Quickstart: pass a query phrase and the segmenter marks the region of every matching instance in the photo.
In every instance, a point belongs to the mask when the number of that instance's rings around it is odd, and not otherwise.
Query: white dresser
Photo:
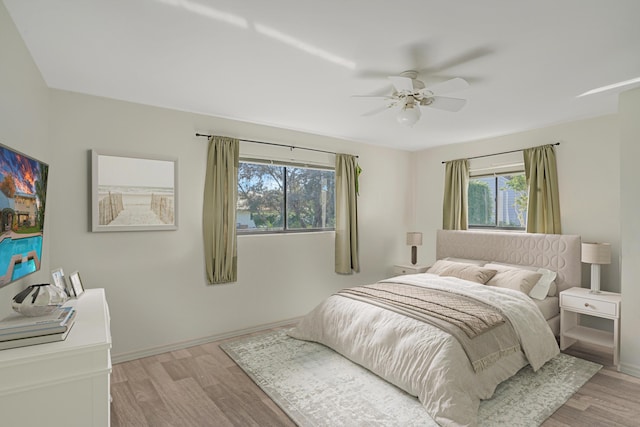
[[[110,423],[110,384],[111,362],[110,356],[111,340],[108,307],[103,289],[88,289],[79,299],[70,301],[65,305],[75,305],[77,312],[75,324],[64,341],[36,345],[0,351],[0,425],[18,427],[80,427],[99,426],[108,427]]]

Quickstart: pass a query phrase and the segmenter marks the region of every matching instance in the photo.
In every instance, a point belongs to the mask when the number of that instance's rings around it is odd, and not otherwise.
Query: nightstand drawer
[[[578,310],[584,313],[592,313],[597,316],[607,316],[616,317],[618,316],[616,303],[611,302],[568,295],[562,295],[561,307]]]

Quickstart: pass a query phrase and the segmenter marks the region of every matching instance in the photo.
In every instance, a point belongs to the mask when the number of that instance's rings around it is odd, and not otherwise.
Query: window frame
[[[250,163],[266,165],[279,166],[284,168],[283,185],[283,204],[284,208],[283,219],[283,229],[280,230],[276,229],[263,230],[255,229],[240,229],[236,227],[236,232],[237,236],[246,235],[290,234],[329,232],[335,232],[335,227],[296,229],[291,229],[287,228],[288,224],[287,192],[287,167],[310,169],[329,171],[334,172],[334,212],[335,210],[335,167],[319,164],[304,162],[288,161],[264,159],[249,157],[239,157],[239,163]]]
[[[526,223],[521,227],[516,227],[498,226],[498,213],[500,208],[498,205],[498,192],[499,190],[497,181],[500,176],[526,175],[524,169],[520,170],[517,170],[494,172],[470,175],[469,180],[481,178],[487,178],[491,177],[495,179],[494,206],[494,211],[496,226],[488,225],[473,225],[468,222],[468,229],[485,230],[495,230],[515,232],[526,232]],[[468,205],[467,209],[469,209]]]

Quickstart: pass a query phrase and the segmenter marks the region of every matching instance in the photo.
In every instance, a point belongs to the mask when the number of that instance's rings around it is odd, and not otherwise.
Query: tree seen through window
[[[331,229],[335,228],[335,174],[333,170],[318,169],[295,166],[240,162],[238,180],[237,226],[241,233],[244,230],[251,232],[262,231],[293,231]]]

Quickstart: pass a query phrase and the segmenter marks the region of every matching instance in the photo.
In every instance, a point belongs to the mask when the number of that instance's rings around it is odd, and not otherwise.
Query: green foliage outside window
[[[468,191],[468,222],[470,226],[483,227],[492,227],[514,229],[524,229],[526,225],[526,219],[528,200],[528,190],[525,175],[521,173],[509,174],[483,176],[477,176],[470,179]]]
[[[510,189],[514,191],[516,195],[513,205],[520,223],[515,226],[524,227],[526,224],[526,220],[525,216],[528,208],[528,191],[525,174],[512,175],[509,180],[505,183],[505,187],[502,187],[501,190],[505,190]]]
[[[238,229],[252,231],[272,231],[322,229],[333,229],[335,225],[335,173],[331,170],[314,169],[294,166],[287,166],[242,162],[239,166],[238,181]],[[287,220],[285,225],[285,215]]]
[[[494,197],[488,183],[482,180],[476,179],[471,179],[469,182],[468,199],[468,223],[471,225],[495,225],[495,206]]]

